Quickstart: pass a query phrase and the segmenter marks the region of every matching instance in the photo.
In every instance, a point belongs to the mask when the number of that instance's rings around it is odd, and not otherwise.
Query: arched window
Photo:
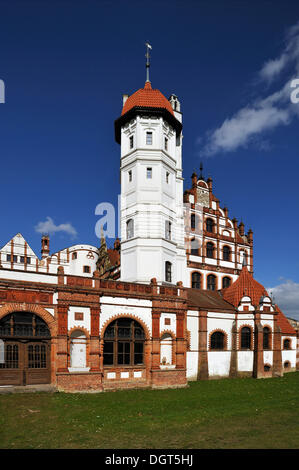
[[[168,261],[166,261],[165,264],[165,281],[168,282],[172,282],[172,264]]]
[[[0,337],[4,336],[25,337],[39,337],[50,338],[50,332],[48,327],[44,320],[38,316],[28,312],[15,312],[8,315],[1,319],[0,324]]]
[[[212,242],[208,242],[206,246],[206,256],[209,258],[214,258],[214,244]]]
[[[241,349],[251,349],[251,329],[248,327],[243,327],[241,330]]]
[[[207,218],[209,219],[206,219],[206,231],[212,233],[214,232],[214,222],[211,218]]]
[[[201,274],[197,272],[193,272],[192,275],[192,288],[196,289],[200,289],[201,287]]]
[[[128,318],[119,318],[108,325],[105,331],[104,338],[104,365],[119,366],[128,365],[140,365],[144,363],[144,350],[145,334],[141,325],[135,320]]]
[[[195,229],[196,227],[196,218],[195,214],[191,214],[191,229]]]
[[[207,289],[210,290],[215,291],[216,289],[216,276],[211,274],[207,276]]]
[[[224,333],[217,331],[211,335],[210,344],[210,348],[214,350],[223,350],[224,348],[224,341],[225,337]]]
[[[230,259],[231,251],[229,246],[224,246],[223,249],[223,260],[226,261],[230,261]]]
[[[134,236],[134,221],[133,219],[129,219],[126,223],[126,232],[127,230],[126,236],[127,234],[127,239],[133,238]]]
[[[226,276],[224,278],[223,276],[222,283],[222,288],[224,289],[230,286],[231,282],[231,278]]]
[[[263,330],[263,349],[269,349],[270,347],[270,329],[268,327],[264,327]]]
[[[286,369],[290,368],[291,365],[289,361],[285,361],[284,364],[284,368]]]
[[[283,349],[287,349],[287,350],[291,349],[291,343],[289,339],[285,339],[283,342]]]

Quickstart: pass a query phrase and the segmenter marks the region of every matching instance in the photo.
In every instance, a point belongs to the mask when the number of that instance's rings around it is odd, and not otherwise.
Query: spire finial
[[[150,60],[149,48],[150,49],[152,49],[152,47],[149,43],[148,40],[145,44],[147,49],[146,56],[145,54],[146,60],[146,82],[150,82],[149,77]]]
[[[202,175],[203,169],[203,165],[201,161],[200,166],[200,174],[199,178],[202,179],[203,179],[203,173]]]

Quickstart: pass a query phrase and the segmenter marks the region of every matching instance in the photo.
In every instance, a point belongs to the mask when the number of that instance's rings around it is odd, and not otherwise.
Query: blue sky
[[[0,192],[2,201],[0,245],[4,245],[16,232],[21,232],[39,256],[40,252],[40,233],[36,230],[41,222],[52,221],[51,248],[53,252],[75,243],[100,244],[94,229],[98,218],[95,214],[96,204],[106,201],[116,205],[119,191],[119,147],[114,140],[114,121],[121,113],[123,93],[132,93],[145,84],[145,40],[152,43],[151,76],[152,86],[161,90],[167,97],[174,92],[181,99],[184,124],[183,159],[185,188],[189,187],[191,173],[203,162],[205,176],[213,177],[214,193],[229,209],[229,215],[245,222],[245,230],[252,228],[254,235],[254,267],[256,279],[274,292],[277,300],[293,316],[299,315],[299,260],[297,243],[299,226],[298,209],[299,203],[298,182],[299,104],[290,106],[288,81],[299,77],[299,4],[294,1],[221,1],[121,1],[52,1],[1,0],[0,5],[0,79],[5,82],[6,104],[0,104],[0,149],[2,174]]]

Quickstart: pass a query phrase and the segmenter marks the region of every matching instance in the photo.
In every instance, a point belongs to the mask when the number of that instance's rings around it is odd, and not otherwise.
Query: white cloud
[[[268,132],[282,125],[286,126],[292,121],[295,116],[299,116],[299,106],[295,104],[291,103],[290,95],[292,90],[290,84],[292,79],[299,77],[299,22],[290,29],[287,34],[286,45],[282,54],[277,58],[266,62],[259,73],[259,77],[269,82],[278,77],[288,64],[293,66],[289,72],[289,76],[284,86],[267,96],[258,98],[255,102],[251,103],[237,111],[232,117],[226,118],[222,124],[216,129],[207,132],[205,143],[200,153],[203,156],[209,156],[219,153],[231,152],[241,147],[246,147],[252,142],[256,142],[257,137],[261,137],[261,134]]]
[[[39,222],[38,223],[35,227],[35,231],[39,233],[52,234],[54,234],[58,232],[64,232],[71,236],[71,238],[76,238],[77,234],[77,232],[75,228],[70,223],[66,223],[58,225],[55,225],[53,219],[48,216],[46,221],[42,222],[43,221]]]
[[[260,72],[259,71],[260,77],[264,80],[271,81],[283,71],[289,60],[289,56],[287,54],[283,53],[279,58],[272,60],[268,60],[264,65]]]
[[[285,280],[284,282],[274,287],[270,287],[266,289],[269,294],[272,293],[275,302],[286,316],[299,320],[299,284],[291,280]]]

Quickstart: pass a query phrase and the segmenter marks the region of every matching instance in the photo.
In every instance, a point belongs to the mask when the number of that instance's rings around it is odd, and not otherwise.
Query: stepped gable
[[[265,288],[261,284],[257,282],[249,272],[247,266],[243,266],[241,273],[237,280],[233,284],[227,288],[222,290],[223,296],[224,299],[236,307],[238,306],[242,297],[246,295],[250,297],[253,305],[259,305],[260,298],[265,295],[269,296]]]

